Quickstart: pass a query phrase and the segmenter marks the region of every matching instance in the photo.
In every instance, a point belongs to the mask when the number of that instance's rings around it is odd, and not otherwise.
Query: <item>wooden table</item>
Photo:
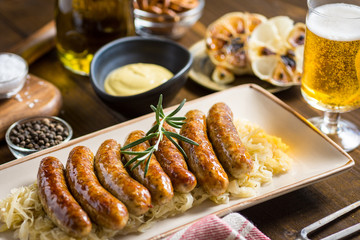
[[[304,227],[330,213],[360,199],[360,167],[357,165],[360,157],[360,150],[358,148],[350,153],[357,163],[350,171],[285,195],[241,211],[250,220],[262,231],[272,239],[293,239],[298,231]],[[50,35],[49,48],[36,50],[31,53],[41,56],[30,65],[30,72],[55,84],[61,91],[63,98],[63,106],[59,116],[68,121],[73,128],[75,138],[118,123],[128,119],[118,113],[111,110],[95,95],[88,78],[75,76],[67,72],[61,65],[52,46],[51,35],[52,23],[25,42],[32,44],[41,36]],[[53,19],[53,10],[54,0],[1,0],[0,5],[0,51],[6,51],[10,49],[14,51],[23,51],[23,41],[40,28]],[[205,26],[226,13],[233,11],[244,11],[260,13],[268,17],[280,15],[286,15],[297,21],[304,22],[306,13],[306,0],[253,0],[249,1],[231,0],[206,0],[205,10],[201,19],[179,42],[188,48],[203,37]],[[298,87],[294,87],[278,93],[275,95],[288,104],[305,117],[320,115],[320,112],[309,107],[302,98]],[[169,105],[177,104],[185,97],[189,100],[212,93],[204,88],[189,80]],[[355,211],[313,236],[317,239],[360,222],[360,212]],[[4,139],[0,143],[0,163],[4,163],[15,159],[8,150]],[[342,116],[360,126],[360,109]],[[351,239],[359,238],[358,234]]]

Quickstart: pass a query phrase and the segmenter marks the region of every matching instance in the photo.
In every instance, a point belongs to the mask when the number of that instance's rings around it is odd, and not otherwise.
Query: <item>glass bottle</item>
[[[66,68],[75,73],[83,75],[88,75],[91,61],[95,52],[102,46],[109,42],[118,38],[134,34],[132,15],[130,0],[56,0],[55,13],[55,19],[57,32],[56,41],[56,46],[59,59]]]

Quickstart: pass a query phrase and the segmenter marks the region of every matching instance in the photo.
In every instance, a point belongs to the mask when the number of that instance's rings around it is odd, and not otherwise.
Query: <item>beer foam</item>
[[[312,11],[308,15],[306,23],[308,28],[315,34],[321,37],[332,40],[341,41],[349,41],[360,40],[360,6],[350,4],[340,3],[336,3],[332,4],[327,4],[317,7]]]

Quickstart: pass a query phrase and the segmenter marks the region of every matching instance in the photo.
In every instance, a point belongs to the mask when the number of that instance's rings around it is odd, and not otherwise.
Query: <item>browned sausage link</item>
[[[95,170],[100,182],[107,190],[124,203],[130,212],[136,215],[141,215],[148,211],[148,210],[151,205],[151,197],[149,192],[146,188],[131,177],[126,170],[121,162],[120,145],[114,139],[108,139],[101,144],[95,156]]]
[[[82,146],[77,146],[70,152],[66,167],[66,176],[70,190],[75,198],[89,215],[92,220],[99,225],[109,229],[116,230],[122,229],[126,224],[128,220],[128,212],[125,206],[121,202],[102,187],[95,174],[94,169],[94,156],[89,148]]]
[[[224,193],[227,189],[229,182],[227,175],[217,158],[207,136],[206,129],[206,118],[205,114],[198,110],[191,110],[186,115],[186,122],[181,129],[180,134],[198,143],[198,146],[181,141],[180,143],[188,157],[188,164],[190,169],[195,175],[199,184],[203,187],[206,192],[213,196],[218,196]]]
[[[168,202],[172,199],[174,194],[172,185],[170,179],[163,170],[153,154],[149,164],[148,172],[144,178],[144,173],[146,164],[145,161],[130,172],[134,177],[137,180],[145,186],[150,192],[152,200],[155,204],[164,204]],[[126,145],[139,139],[145,137],[145,132],[137,130],[130,133],[126,140],[125,145]],[[147,150],[150,146],[149,141],[147,141],[126,150],[127,151],[133,151],[137,152]],[[125,158],[126,162],[130,161],[134,156],[125,154]],[[130,164],[129,169],[136,163],[135,161],[134,163]]]
[[[239,135],[235,126],[233,122],[233,114],[230,108],[224,103],[217,103],[212,106],[210,110],[207,119],[207,126],[208,130],[209,138],[213,146],[219,160],[226,171],[236,178],[247,176],[251,171],[253,167],[253,163],[250,155],[246,150],[240,139]]]
[[[181,193],[187,193],[193,190],[196,186],[197,182],[195,176],[189,171],[185,160],[183,155],[169,139],[165,135],[159,145],[159,149],[155,153],[156,158],[165,172],[170,178],[175,191]],[[176,132],[176,130],[165,122],[163,128],[167,131]],[[150,140],[151,145],[156,145],[157,137]],[[176,139],[173,140],[177,141]]]
[[[90,219],[84,210],[79,205],[71,194],[66,184],[64,173],[64,166],[56,157],[47,157],[41,160],[37,176],[38,192],[41,204],[42,204],[45,211],[49,217],[57,226],[68,234],[73,237],[84,237],[90,233],[92,226]]]

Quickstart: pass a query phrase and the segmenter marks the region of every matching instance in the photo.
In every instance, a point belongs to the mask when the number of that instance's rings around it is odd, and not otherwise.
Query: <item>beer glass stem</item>
[[[330,112],[326,111],[322,117],[315,117],[308,120],[322,132],[325,134],[346,151],[350,151],[358,147],[360,143],[360,132],[357,127],[357,126],[350,122],[344,119],[340,118],[340,113],[336,112]]]
[[[321,131],[325,133],[326,134],[336,134],[338,131],[338,125],[340,117],[340,113],[336,112],[327,112],[327,110],[324,114],[324,117],[323,122],[321,125]]]

